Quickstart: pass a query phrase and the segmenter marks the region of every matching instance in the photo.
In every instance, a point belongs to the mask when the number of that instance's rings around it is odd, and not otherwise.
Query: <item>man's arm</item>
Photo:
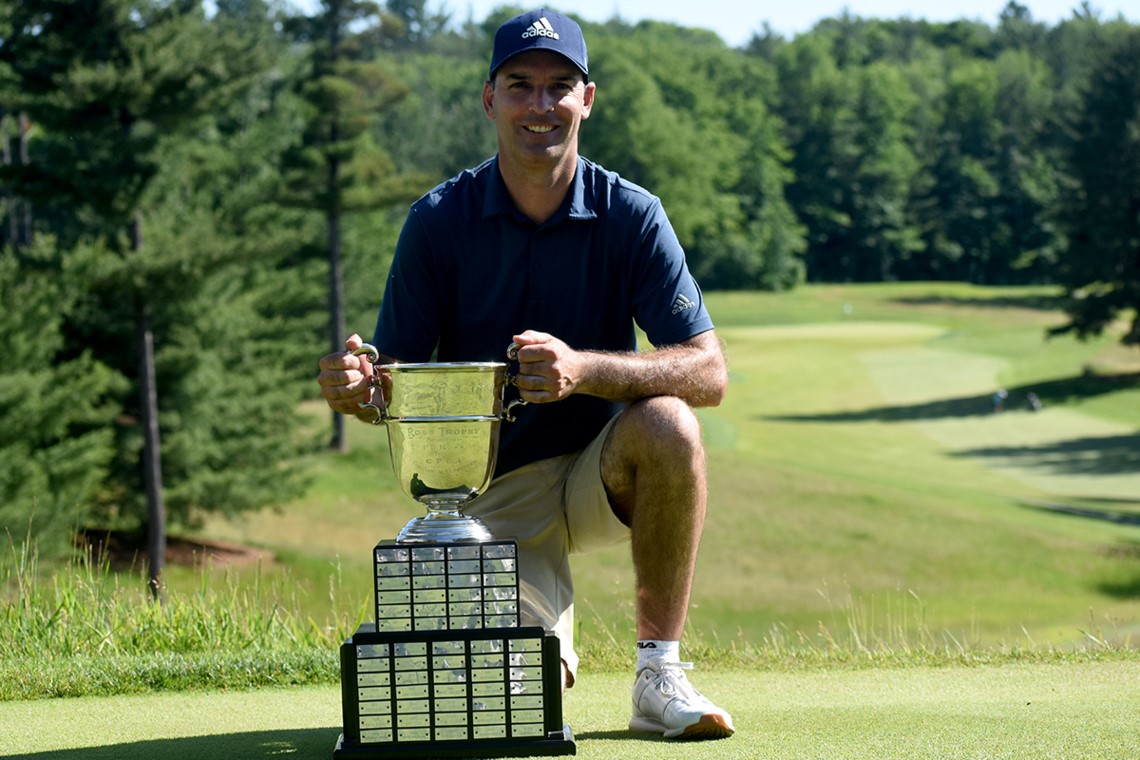
[[[715,406],[722,402],[727,386],[727,368],[721,344],[714,330],[708,330],[676,345],[666,346],[646,354],[577,351],[552,335],[529,330],[513,338],[519,345],[519,372],[516,381],[524,400],[535,404],[560,400],[574,393],[593,395],[613,401],[630,402],[654,396],[676,396],[694,407]]]

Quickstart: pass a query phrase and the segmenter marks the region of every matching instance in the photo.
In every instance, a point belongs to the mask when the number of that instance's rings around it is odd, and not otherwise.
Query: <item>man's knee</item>
[[[642,400],[633,404],[623,411],[615,428],[617,439],[615,443],[626,455],[651,457],[650,461],[658,461],[663,455],[668,461],[703,454],[703,449],[700,425],[695,413],[687,403],[675,397],[661,396]]]
[[[611,432],[602,453],[602,477],[612,509],[627,526],[631,524],[633,505],[639,478],[648,477],[657,487],[670,485],[687,492],[701,480],[704,464],[704,453],[699,422],[690,406],[676,397],[655,397],[634,403],[622,412]]]

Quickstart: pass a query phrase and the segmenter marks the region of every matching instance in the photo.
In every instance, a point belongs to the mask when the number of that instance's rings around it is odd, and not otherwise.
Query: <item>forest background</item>
[[[520,7],[501,7],[480,22],[455,23],[420,0],[325,0],[311,17],[263,0],[84,0],[0,0],[0,189],[4,213],[0,231],[0,531],[35,537],[41,553],[65,553],[77,531],[146,530],[156,596],[167,526],[187,528],[210,512],[239,513],[289,501],[307,482],[303,455],[323,446],[346,447],[342,420],[314,433],[298,406],[316,395],[315,360],[352,330],[370,331],[407,204],[434,184],[493,155],[496,141],[478,100],[495,28]],[[1056,330],[1087,337],[1124,318],[1124,343],[1140,341],[1140,26],[1099,17],[1086,3],[1055,27],[1039,23],[1012,1],[995,23],[833,18],[790,40],[768,32],[732,49],[711,32],[656,22],[584,24],[599,104],[582,132],[582,153],[660,196],[704,289],[787,290],[806,282],[936,280],[1052,286],[1069,322]]]

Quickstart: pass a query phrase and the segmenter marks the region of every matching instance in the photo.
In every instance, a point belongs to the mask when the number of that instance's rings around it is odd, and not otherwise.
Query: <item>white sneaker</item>
[[[704,697],[690,684],[683,671],[692,668],[692,663],[651,663],[638,672],[632,694],[632,716],[629,722],[629,730],[662,733],[666,738],[711,739],[731,736],[734,732],[731,716]]]

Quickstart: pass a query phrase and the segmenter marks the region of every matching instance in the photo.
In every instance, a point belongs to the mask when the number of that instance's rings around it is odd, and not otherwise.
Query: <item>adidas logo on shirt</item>
[[[672,307],[672,314],[675,315],[690,309],[696,308],[697,304],[681,293],[674,301]]]
[[[555,40],[559,40],[560,38],[546,18],[543,17],[536,21],[527,29],[523,32],[522,37],[524,39],[541,36],[548,37]]]

